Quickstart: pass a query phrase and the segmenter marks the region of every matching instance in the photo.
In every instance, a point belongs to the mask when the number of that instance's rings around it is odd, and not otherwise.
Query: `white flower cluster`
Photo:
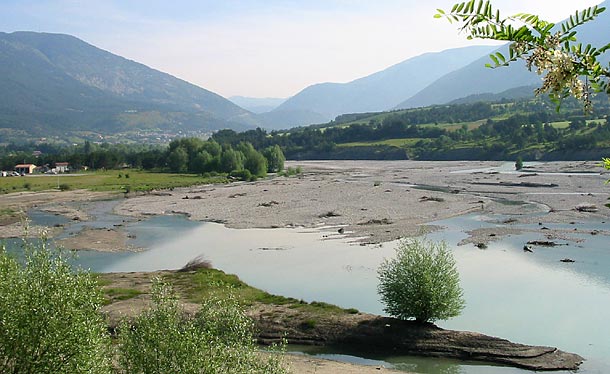
[[[588,84],[582,81],[579,76],[579,70],[576,66],[583,64],[577,58],[564,50],[561,45],[557,34],[549,37],[543,45],[533,45],[526,42],[518,42],[513,45],[513,50],[519,55],[526,55],[531,51],[530,55],[524,58],[529,70],[535,70],[538,75],[544,75],[542,79],[542,87],[536,90],[537,94],[548,92],[557,97],[563,97],[569,94],[575,98],[584,102],[585,110],[591,109],[591,103]]]

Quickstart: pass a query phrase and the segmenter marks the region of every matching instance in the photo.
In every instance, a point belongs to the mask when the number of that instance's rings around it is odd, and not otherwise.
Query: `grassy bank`
[[[149,273],[114,273],[97,275],[99,283],[102,287],[106,300],[106,304],[112,311],[112,303],[131,300],[135,304],[150,299],[150,288],[153,278],[159,277],[172,286],[182,303],[198,304],[212,295],[223,298],[233,295],[245,309],[268,306],[291,310],[301,316],[304,322],[314,326],[318,319],[327,318],[331,316],[339,316],[357,314],[358,310],[352,308],[344,309],[334,305],[317,301],[309,302],[288,297],[274,295],[246,284],[235,275],[227,274],[222,271],[206,267],[202,267],[191,271],[168,271]]]
[[[203,177],[195,174],[183,174],[161,173],[127,169],[125,170],[111,170],[62,175],[30,175],[23,177],[6,177],[1,179],[0,193],[7,193],[27,191],[60,190],[67,190],[84,189],[92,191],[110,192],[147,191],[155,189],[164,189],[178,187],[185,187],[198,184],[217,183],[224,183],[228,181],[225,175]]]

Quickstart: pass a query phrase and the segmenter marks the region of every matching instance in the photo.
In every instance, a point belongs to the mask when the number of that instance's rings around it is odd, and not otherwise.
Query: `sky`
[[[0,32],[32,31],[70,34],[105,50],[170,74],[227,97],[237,95],[253,97],[290,97],[311,84],[326,82],[347,82],[373,73],[420,54],[476,44],[491,44],[480,41],[469,41],[457,31],[457,25],[433,18],[437,8],[449,10],[456,1],[446,0],[198,0],[0,0]],[[521,12],[537,14],[550,21],[557,22],[567,17],[576,10],[599,4],[602,0],[493,0],[494,6],[506,16]]]

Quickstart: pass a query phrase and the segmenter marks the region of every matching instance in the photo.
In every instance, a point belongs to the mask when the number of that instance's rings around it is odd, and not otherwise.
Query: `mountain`
[[[521,99],[534,98],[535,94],[534,93],[535,89],[539,87],[538,85],[531,85],[527,86],[521,86],[497,93],[483,93],[470,95],[447,103],[448,105],[469,104],[480,102],[486,102],[490,103],[499,102],[510,102]]]
[[[228,99],[235,104],[253,113],[263,113],[271,111],[287,100],[284,98],[259,98],[239,96],[233,96]]]
[[[68,131],[90,131],[106,133],[144,129],[209,131],[227,127],[240,130],[250,128],[254,120],[251,113],[214,93],[169,75],[95,47],[73,36],[57,34],[26,32],[0,33],[0,130],[7,129],[38,136],[62,134]]]
[[[486,55],[462,68],[444,75],[430,85],[406,100],[395,106],[395,109],[402,109],[427,106],[438,104],[444,104],[463,97],[484,93],[496,94],[517,87],[531,85],[540,85],[541,79],[537,74],[528,71],[523,61],[513,62],[510,66],[494,69],[487,68],[484,66],[492,61]],[[606,11],[593,21],[583,25],[577,29],[579,41],[599,47],[604,45],[608,42],[607,37],[610,33],[610,12]],[[508,56],[508,46],[504,45],[496,50]],[[608,0],[599,5],[607,7],[610,3]],[[600,60],[607,63],[610,56],[606,56]]]
[[[413,95],[440,77],[449,72],[462,67],[478,58],[491,52],[496,47],[484,46],[476,46],[446,50],[441,52],[427,53],[407,60],[392,66],[384,70],[348,83],[323,83],[309,86],[276,108],[273,112],[280,112],[289,113],[296,110],[308,113],[317,113],[326,120],[330,120],[343,113],[382,111],[393,107],[405,99]],[[293,125],[307,123],[302,121]]]

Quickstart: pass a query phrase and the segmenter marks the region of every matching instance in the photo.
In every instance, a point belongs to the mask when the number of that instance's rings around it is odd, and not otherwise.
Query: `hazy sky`
[[[436,8],[450,9],[455,0],[306,0],[95,0],[0,0],[0,31],[7,32],[25,30],[71,34],[101,48],[181,78],[225,96],[240,95],[258,97],[289,97],[311,84],[323,82],[346,82],[372,73],[422,53],[475,44],[457,33],[456,25],[433,18]],[[520,12],[536,13],[551,21],[559,21],[579,9],[598,4],[602,0],[493,0],[494,5],[508,15]]]

